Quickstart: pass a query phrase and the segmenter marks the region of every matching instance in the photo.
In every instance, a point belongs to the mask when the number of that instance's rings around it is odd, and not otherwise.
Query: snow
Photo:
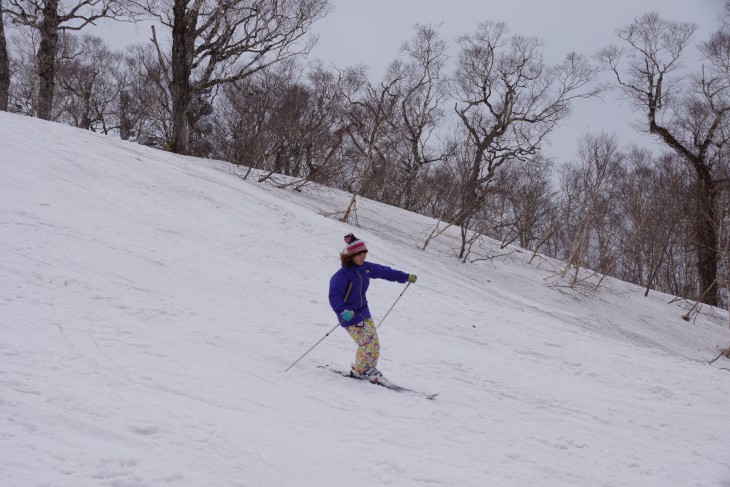
[[[706,308],[691,322],[681,320],[687,304],[609,278],[601,289],[576,292],[551,285],[554,263],[511,248],[500,251],[497,243],[484,240],[482,253],[508,255],[464,265],[453,256],[459,237],[449,231],[421,250],[433,220],[367,200],[358,202],[358,228],[327,216],[346,207],[348,194],[316,187],[300,193],[242,180],[227,164],[178,156],[57,124],[0,112],[0,486],[374,486],[730,486],[730,359],[708,364],[730,341],[727,311]],[[316,366],[349,367],[356,347],[345,331],[336,330],[288,373],[283,371],[337,323],[327,303],[328,278],[338,269],[342,236],[352,230],[369,244],[369,260],[418,275],[379,330],[383,350],[379,367],[393,383],[440,395],[434,402],[337,376]],[[404,289],[400,284],[374,280],[368,294],[377,323]]]

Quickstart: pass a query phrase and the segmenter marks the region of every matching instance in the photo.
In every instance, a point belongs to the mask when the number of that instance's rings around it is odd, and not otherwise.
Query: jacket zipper
[[[362,285],[362,279],[361,268],[358,272],[358,275],[360,279],[360,307],[361,309],[363,305],[362,290],[363,286]]]
[[[353,283],[351,282],[349,286],[343,301],[343,303],[346,302],[347,299],[351,290]]]

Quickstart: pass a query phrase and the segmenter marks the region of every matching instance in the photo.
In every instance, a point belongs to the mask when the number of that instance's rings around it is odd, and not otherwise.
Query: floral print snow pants
[[[376,368],[379,355],[380,347],[375,325],[371,318],[366,320],[356,325],[352,325],[345,328],[358,346],[354,367],[357,373],[362,373],[366,371],[370,368]]]

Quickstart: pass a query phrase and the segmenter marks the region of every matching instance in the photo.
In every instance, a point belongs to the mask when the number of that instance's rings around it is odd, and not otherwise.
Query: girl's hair
[[[343,267],[349,267],[353,265],[354,265],[353,260],[353,258],[363,252],[359,252],[356,254],[348,254],[341,252],[340,254],[341,262]]]

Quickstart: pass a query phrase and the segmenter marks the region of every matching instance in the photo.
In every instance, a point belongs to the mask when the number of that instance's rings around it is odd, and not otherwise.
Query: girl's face
[[[367,252],[367,251],[360,253],[352,257],[352,260],[354,264],[359,266],[363,264],[366,258]]]

